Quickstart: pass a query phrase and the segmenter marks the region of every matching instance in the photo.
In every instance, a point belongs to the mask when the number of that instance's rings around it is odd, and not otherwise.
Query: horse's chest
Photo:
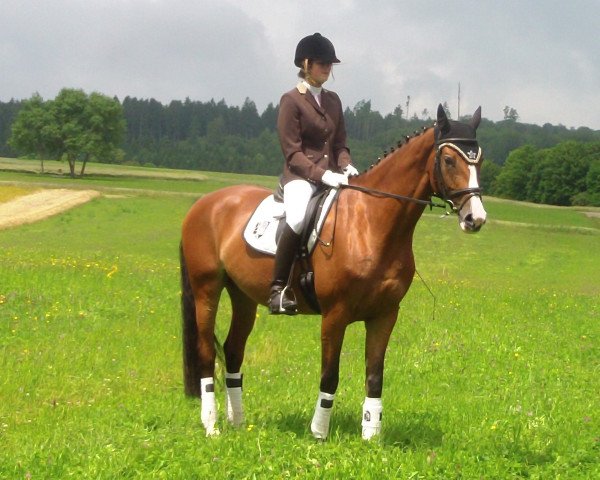
[[[414,268],[414,263],[411,257],[403,257],[392,255],[378,254],[376,255],[364,255],[359,257],[354,263],[353,274],[370,280],[381,279],[399,279],[406,275],[412,275]]]
[[[359,283],[363,285],[365,289],[377,291],[380,297],[389,297],[395,299],[404,295],[409,286],[414,274],[414,263],[412,259],[394,258],[385,259],[374,257],[364,256],[359,259],[349,273],[350,283],[356,284]]]

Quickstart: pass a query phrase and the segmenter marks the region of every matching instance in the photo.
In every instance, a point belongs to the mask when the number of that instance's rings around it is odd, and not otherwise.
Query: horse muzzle
[[[477,233],[485,223],[487,218],[487,214],[485,210],[480,195],[472,195],[467,201],[463,203],[462,207],[458,210],[459,224],[464,233]]]

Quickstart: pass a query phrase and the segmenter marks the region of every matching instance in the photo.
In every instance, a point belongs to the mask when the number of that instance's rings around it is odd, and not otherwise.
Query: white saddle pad
[[[246,242],[255,249],[263,253],[274,255],[276,251],[276,233],[280,219],[284,218],[285,212],[283,203],[275,201],[272,193],[262,201],[252,215],[244,231],[243,236]]]
[[[271,255],[275,255],[276,249],[276,234],[280,220],[284,218],[285,212],[283,203],[275,201],[272,193],[262,201],[252,215],[243,233],[243,237],[248,244],[257,251]],[[315,223],[315,227],[311,233],[307,243],[308,252],[311,252],[315,245],[327,214],[337,193],[337,189],[331,189],[325,201],[320,215]]]

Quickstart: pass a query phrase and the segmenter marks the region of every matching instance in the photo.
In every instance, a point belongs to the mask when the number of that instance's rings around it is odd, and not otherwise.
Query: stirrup
[[[286,286],[282,288],[279,286],[274,286],[271,291],[271,295],[269,301],[269,309],[271,314],[276,314],[297,315],[297,303],[295,295],[291,287]]]

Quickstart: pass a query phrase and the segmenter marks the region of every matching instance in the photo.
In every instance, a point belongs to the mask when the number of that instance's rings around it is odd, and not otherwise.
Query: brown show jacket
[[[352,162],[346,142],[346,132],[341,101],[336,93],[323,89],[321,93],[321,108],[301,81],[297,87],[284,94],[281,99],[277,125],[281,147],[285,158],[284,170],[281,181],[282,186],[294,179],[303,179],[318,183],[326,170],[331,170],[338,173],[346,166]]]

